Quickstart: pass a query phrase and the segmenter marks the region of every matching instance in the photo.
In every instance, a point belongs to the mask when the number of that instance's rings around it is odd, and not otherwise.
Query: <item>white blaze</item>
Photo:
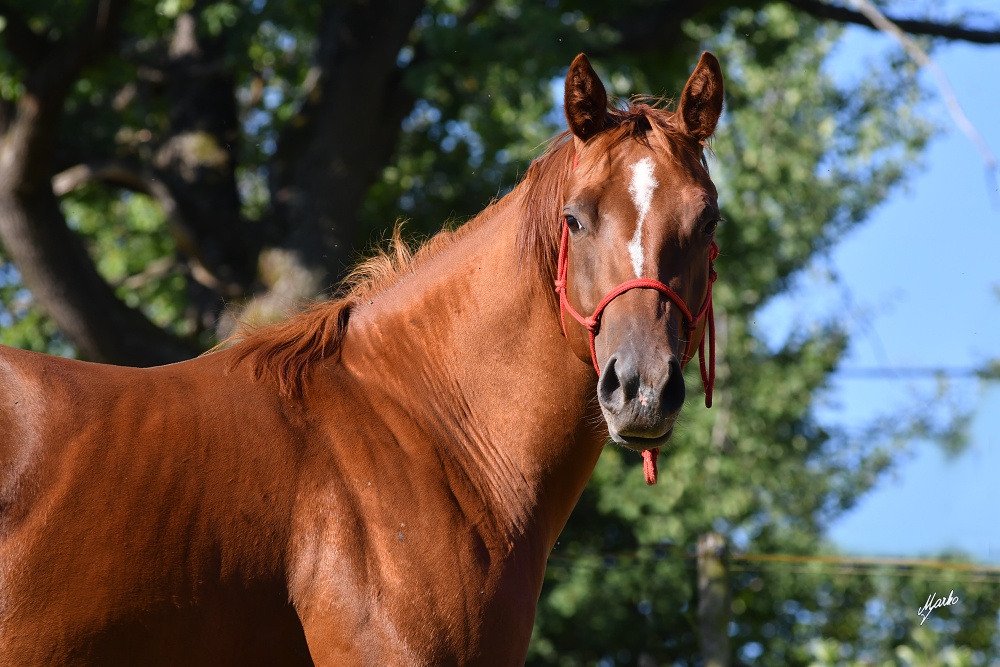
[[[632,238],[627,245],[637,279],[641,278],[643,270],[644,249],[642,245],[642,237],[643,225],[651,206],[654,193],[658,183],[654,175],[654,163],[650,157],[645,157],[632,166],[632,176],[629,186],[629,192],[638,213],[636,229]]]

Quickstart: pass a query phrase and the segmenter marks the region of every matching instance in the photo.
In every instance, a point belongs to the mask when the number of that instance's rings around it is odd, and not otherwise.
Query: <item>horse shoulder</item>
[[[59,391],[59,360],[48,356],[0,345],[0,536],[13,520],[25,496],[33,487],[24,481],[44,453],[45,431],[51,416],[49,408],[53,391]]]
[[[414,415],[400,415],[377,382],[360,380],[340,366],[311,388],[321,399],[308,408],[316,417],[314,437],[303,472],[295,513],[290,589],[316,664],[384,663],[389,664],[443,664],[461,656],[460,664],[504,664],[503,656],[513,654],[509,664],[522,663],[531,629],[541,570],[524,563],[518,545],[496,525],[486,506],[441,442],[433,442]],[[496,646],[487,643],[503,636]]]

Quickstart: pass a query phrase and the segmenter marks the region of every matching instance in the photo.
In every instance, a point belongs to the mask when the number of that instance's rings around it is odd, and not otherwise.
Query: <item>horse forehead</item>
[[[675,161],[650,153],[635,155],[622,163],[616,186],[610,189],[610,193],[624,205],[634,209],[641,215],[644,211],[653,212],[649,209],[669,208],[677,212],[699,213],[705,205],[715,201],[716,191],[708,175],[685,169]]]
[[[603,160],[578,172],[577,188],[604,202],[598,206],[612,206],[626,217],[634,218],[645,210],[651,217],[656,209],[670,208],[675,216],[680,212],[699,212],[706,203],[714,202],[717,196],[715,188],[705,168],[696,156],[688,154],[684,147],[676,146],[664,147],[636,142],[625,142],[604,156]]]
[[[658,184],[670,185],[669,190],[675,192],[682,188],[693,186],[714,192],[714,188],[706,170],[697,155],[691,154],[684,147],[673,144],[668,146],[644,145],[638,142],[631,142],[630,146],[609,160],[610,171],[614,171],[614,180],[624,183],[628,187],[635,183],[637,179],[655,179]]]

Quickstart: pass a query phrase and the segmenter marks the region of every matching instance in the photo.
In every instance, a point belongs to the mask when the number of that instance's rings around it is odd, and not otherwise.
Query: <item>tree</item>
[[[892,429],[876,431],[870,441],[824,430],[811,411],[844,350],[848,333],[834,321],[769,350],[752,324],[755,312],[898,184],[931,130],[913,111],[921,95],[912,65],[899,56],[849,90],[838,90],[821,72],[841,22],[866,23],[862,14],[817,0],[530,3],[513,0],[210,2],[203,0],[96,0],[67,7],[6,0],[0,57],[0,336],[5,342],[108,362],[142,365],[181,360],[209,347],[233,329],[235,319],[267,322],[334,286],[356,252],[402,214],[415,232],[432,232],[447,218],[464,218],[507,189],[560,121],[551,99],[551,82],[580,50],[593,56],[613,93],[677,92],[700,47],[715,49],[727,67],[727,118],[716,142],[714,172],[729,221],[719,232],[722,274],[716,297],[723,350],[716,410],[686,409],[688,425],[661,464],[661,486],[652,492],[642,486],[634,458],[609,448],[556,552],[540,609],[532,660],[537,664],[697,663],[694,580],[682,547],[714,529],[752,552],[815,553],[824,525],[874,484],[893,459]],[[763,664],[804,664],[827,648],[851,643],[851,632],[873,623],[863,615],[868,600],[890,600],[870,582],[747,573],[733,582],[734,652],[741,660]],[[913,34],[998,44],[1000,31],[914,19],[897,22]],[[910,635],[905,629],[871,650],[887,652]],[[987,651],[997,640],[985,630],[970,650]]]
[[[729,2],[604,3],[432,2],[209,2],[205,0],[90,0],[53,11],[43,3],[9,0],[0,4],[4,20],[1,130],[4,161],[0,171],[0,238],[12,263],[2,282],[9,296],[5,340],[41,348],[59,336],[85,358],[124,364],[158,364],[190,356],[230,330],[233,314],[270,319],[329,289],[352,261],[354,251],[399,214],[419,216],[426,230],[440,223],[440,215],[469,215],[510,184],[530,152],[550,131],[548,83],[578,50],[586,50],[618,74],[614,89],[670,90],[702,38],[682,30],[685,20],[723,30],[734,13],[759,10],[763,1]],[[902,23],[910,32],[997,43],[1000,33],[913,19]],[[862,14],[813,0],[794,0],[798,12],[864,23]],[[148,243],[121,254],[111,249],[138,216]],[[479,172],[456,189],[450,176],[461,169]],[[117,208],[117,233],[99,222]],[[31,290],[31,308],[26,307],[22,284]],[[26,317],[28,325],[12,333],[9,328]],[[674,73],[651,81],[649,71]]]

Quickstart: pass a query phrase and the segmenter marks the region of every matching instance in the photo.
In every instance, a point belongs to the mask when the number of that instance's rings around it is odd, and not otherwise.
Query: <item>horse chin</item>
[[[624,436],[618,433],[612,428],[609,427],[609,431],[612,441],[629,449],[640,452],[665,446],[671,438],[674,430],[672,423],[663,434],[656,436]]]

